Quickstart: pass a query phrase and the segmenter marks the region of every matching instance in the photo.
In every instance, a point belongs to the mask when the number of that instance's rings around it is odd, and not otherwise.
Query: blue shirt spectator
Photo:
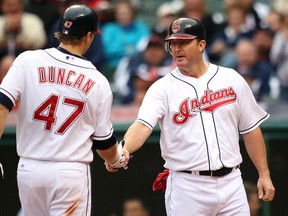
[[[150,30],[147,24],[136,18],[134,9],[133,8],[129,1],[121,1],[115,3],[115,22],[110,22],[105,24],[101,29],[105,56],[105,60],[109,68],[116,68],[119,62],[122,58],[126,56],[130,56],[135,53],[139,51],[143,50],[144,46],[143,46],[148,39],[150,35]]]

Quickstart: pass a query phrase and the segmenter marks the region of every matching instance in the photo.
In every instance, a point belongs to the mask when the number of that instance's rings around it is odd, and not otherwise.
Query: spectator
[[[258,59],[259,61],[268,63],[272,65],[271,61],[270,60],[270,53],[273,41],[274,36],[274,32],[269,28],[259,28],[261,29],[257,29],[253,35],[252,40],[252,42],[256,45],[258,53]]]
[[[225,11],[227,19],[227,23],[223,30],[219,33],[214,36],[211,44],[208,48],[208,55],[210,60],[216,62],[221,65],[231,67],[235,61],[235,47],[238,41],[244,38],[252,38],[253,32],[245,27],[245,18],[246,14],[245,9],[242,4],[237,3],[230,5],[228,5]]]
[[[165,2],[161,4],[160,5],[157,9],[156,12],[156,23],[153,28],[157,33],[161,32],[163,39],[164,40],[167,35],[169,27],[171,23],[172,22],[180,17],[180,14],[183,9],[184,3],[182,0],[174,0],[176,1],[169,2]]]
[[[261,203],[258,197],[258,192],[257,185],[254,184],[250,182],[246,181],[244,181],[244,186],[246,193],[250,210],[250,216],[260,216],[261,206],[262,208]]]
[[[149,216],[150,214],[150,213],[147,207],[144,203],[140,198],[128,198],[124,201],[123,206],[123,216]]]
[[[48,0],[29,0],[27,4],[25,5],[24,10],[25,11],[36,15],[41,18],[42,22],[43,21],[46,34],[48,34],[49,31],[53,23],[58,19],[60,15],[57,6],[57,4]]]
[[[104,48],[104,54],[105,52],[107,70],[113,74],[118,64],[122,58],[126,56],[130,56],[138,51],[142,51],[144,47],[143,47],[148,38],[149,38],[150,32],[148,25],[138,19],[137,18],[136,12],[130,2],[126,0],[121,0],[114,3],[115,12],[115,22],[106,23],[102,28],[102,36]],[[109,74],[107,74],[107,75],[109,79]]]
[[[91,7],[94,8],[97,13],[99,17],[99,22],[100,26],[102,26],[109,22],[113,22],[115,21],[114,10],[112,6],[112,2],[107,0],[102,0],[95,6],[92,5]],[[87,1],[88,6],[89,5],[89,1]]]
[[[270,6],[264,3],[258,1],[252,0],[240,0],[242,1],[236,0],[225,0],[224,3],[227,6],[240,2],[243,6],[245,10],[246,14],[245,20],[245,24],[246,28],[252,31],[254,31],[259,28],[262,28],[267,27],[267,23],[265,23],[265,18],[268,14],[270,10]]]
[[[286,0],[270,0],[270,3],[274,9],[276,11],[281,14],[285,11],[285,7],[282,6],[288,1]]]
[[[282,100],[287,102],[288,100],[288,3],[286,3],[283,8],[285,9],[284,16],[284,18],[282,28],[277,31],[275,35],[271,49],[271,51],[270,55],[272,63],[276,65],[277,69],[276,73],[280,80],[281,84],[281,94],[280,96]]]
[[[158,79],[162,77],[171,71],[174,67],[173,59],[168,52],[166,52],[164,45],[164,39],[166,35],[166,31],[162,32],[157,32],[156,28],[151,35],[150,39],[144,51],[136,53],[130,57],[124,57],[119,64],[115,73],[115,89],[118,94],[120,104],[128,104],[133,103],[136,105],[140,105],[145,94],[150,85]]]
[[[282,14],[275,10],[271,10],[267,16],[265,17],[265,21],[270,29],[274,32],[275,32],[279,31],[282,27],[283,22],[283,18],[284,18]]]
[[[236,49],[236,55],[237,59],[236,63],[233,68],[241,74],[245,79],[249,85],[257,101],[264,101],[266,96],[266,98],[270,96],[270,87],[269,82],[271,77],[274,73],[272,66],[266,63],[258,61],[257,48],[253,42],[245,39],[238,42]]]
[[[166,32],[171,23],[172,22],[178,18],[179,18],[180,12],[183,8],[184,4],[183,5],[183,1],[175,1],[171,2],[165,2],[160,5],[157,9],[156,14],[156,28],[162,28],[166,30]]]
[[[181,16],[192,18],[195,18],[201,21],[205,27],[206,31],[207,45],[209,46],[211,42],[212,38],[212,36],[218,33],[222,28],[222,23],[216,19],[212,15],[212,14],[208,12],[205,0],[184,0],[184,4],[183,13],[182,12]]]
[[[0,83],[1,83],[3,79],[6,75],[15,58],[14,56],[8,55],[4,57],[3,57],[0,62]]]
[[[109,3],[112,1],[110,0],[86,0],[87,5],[92,8],[95,9],[99,8],[99,6],[100,8],[102,3],[103,5],[103,1],[105,3]]]
[[[264,3],[254,0],[242,0],[243,3],[246,8],[247,13],[246,20],[246,24],[251,27],[251,30],[260,28],[264,28],[267,27],[267,23],[265,23],[265,18],[269,12],[270,10],[270,6]]]
[[[2,81],[6,75],[11,66],[15,59],[15,57],[11,55],[7,55],[3,57],[0,62],[0,83],[1,85]],[[13,105],[13,110],[17,110],[18,108],[19,102],[18,99],[16,103],[14,107]]]
[[[101,35],[97,34],[95,34],[94,40],[93,40],[91,45],[83,56],[87,59],[92,62],[95,67],[100,71],[103,69],[104,55],[103,46],[101,38]],[[56,20],[52,26],[48,35],[48,39],[47,48],[56,47],[60,44],[58,39],[54,37],[54,33],[58,31],[59,24],[60,22],[60,18]],[[83,2],[78,0],[63,0],[58,3],[59,14],[63,14],[65,10],[65,9],[74,4],[78,4],[80,3],[84,4],[84,0]]]
[[[270,79],[269,78],[270,93],[269,95],[270,99],[274,99],[278,100],[279,99],[280,91],[280,86],[279,79],[276,75],[276,65],[271,62],[270,55],[272,45],[275,33],[274,32],[274,31],[269,28],[261,28],[255,31],[252,39],[252,43],[256,46],[257,50],[257,56],[258,61],[266,64],[269,69],[271,68],[272,72]]]
[[[29,13],[23,11],[23,4],[22,0],[2,0],[2,7],[3,15],[0,16],[0,58],[6,55],[11,55],[16,56],[22,52],[29,49],[34,49],[43,48],[46,42],[46,36],[44,26],[42,20],[37,16],[33,14]]]

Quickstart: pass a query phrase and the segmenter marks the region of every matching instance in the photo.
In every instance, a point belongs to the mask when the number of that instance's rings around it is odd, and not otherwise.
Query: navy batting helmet
[[[206,33],[205,28],[202,23],[198,20],[193,18],[180,18],[172,22],[169,28],[168,36],[165,40],[167,41],[175,39],[190,39],[199,38],[205,40],[206,40]]]
[[[91,8],[85,5],[75,5],[68,7],[65,11],[61,19],[58,30],[62,34],[68,35],[75,38],[80,38],[84,36],[89,32],[95,32],[95,31],[100,34],[101,32],[98,28],[98,17],[95,11]]]

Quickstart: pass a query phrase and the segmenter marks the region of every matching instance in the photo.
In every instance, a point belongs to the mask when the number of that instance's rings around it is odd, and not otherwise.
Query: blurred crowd
[[[0,16],[0,83],[7,72],[15,57],[25,50],[44,48],[57,47],[58,43],[53,34],[58,31],[59,17],[69,5],[82,3],[86,4],[97,11],[102,35],[96,35],[94,41],[84,57],[91,61],[101,73],[105,75],[111,84],[115,96],[114,103],[120,105],[140,105],[145,93],[151,84],[175,68],[172,57],[166,50],[164,40],[167,34],[167,30],[171,22],[179,17],[193,17],[202,21],[207,31],[207,44],[205,52],[206,61],[235,69],[247,80],[257,101],[264,103],[288,103],[288,0],[271,0],[266,3],[255,0],[219,0],[216,4],[221,4],[222,10],[218,11],[209,10],[209,6],[206,0],[179,0],[163,1],[156,9],[154,20],[152,24],[144,21],[139,15],[139,11],[143,11],[142,6],[143,2],[138,0],[23,0],[0,0],[1,5]]]

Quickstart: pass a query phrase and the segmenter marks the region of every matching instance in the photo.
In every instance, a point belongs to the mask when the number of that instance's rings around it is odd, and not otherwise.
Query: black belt
[[[189,170],[179,171],[182,172],[195,175],[211,176],[214,177],[221,177],[226,175],[239,168],[240,166],[239,164],[238,166],[231,168],[223,167],[220,169],[216,170],[212,171],[214,170],[198,171],[187,171]]]

